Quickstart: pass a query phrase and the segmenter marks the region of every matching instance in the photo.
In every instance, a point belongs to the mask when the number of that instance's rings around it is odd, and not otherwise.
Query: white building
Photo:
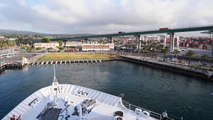
[[[5,40],[4,36],[1,36],[0,34],[0,41],[4,41]]]
[[[37,48],[43,48],[47,49],[48,48],[59,49],[56,47],[59,47],[59,43],[57,42],[53,42],[49,43],[34,43],[34,47]]]
[[[82,42],[78,41],[69,41],[71,42],[66,42],[65,47],[77,47],[82,46]]]
[[[114,49],[114,43],[103,44],[97,43],[82,43],[82,51],[108,51]]]
[[[3,38],[5,37],[0,35],[0,39],[5,39]]]
[[[17,40],[17,38],[8,38],[9,41],[13,41]]]

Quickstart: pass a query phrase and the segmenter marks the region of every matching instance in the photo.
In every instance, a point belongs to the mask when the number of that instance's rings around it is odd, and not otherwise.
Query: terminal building
[[[66,47],[81,47],[82,46],[82,42],[78,41],[69,41],[71,42],[65,42],[67,43],[63,45]]]
[[[59,45],[59,43],[57,42],[53,42],[49,43],[34,43],[34,47],[37,48],[45,48],[46,49],[50,48],[54,49],[58,49]]]
[[[82,51],[86,51],[84,52],[89,51],[109,51],[114,49],[114,43],[110,43],[104,44],[100,43],[102,44],[98,43],[82,43]]]

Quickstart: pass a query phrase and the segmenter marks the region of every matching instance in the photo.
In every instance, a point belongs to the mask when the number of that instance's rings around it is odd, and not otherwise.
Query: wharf
[[[33,61],[37,56],[39,57],[44,54],[40,54],[36,55],[38,54],[24,53],[18,53],[20,54],[16,54],[16,55],[9,58],[0,58],[0,74],[6,70],[15,69],[21,69],[28,65],[30,61]]]
[[[24,68],[27,64],[23,64],[20,62],[14,62],[12,63],[5,63],[0,65],[0,74],[6,70],[15,69],[20,69]]]
[[[97,59],[99,60],[93,59],[95,60],[68,60],[54,61],[38,61],[32,62],[28,65],[40,65],[55,64],[66,64],[79,63],[77,64],[82,63],[88,63],[86,64],[91,63],[100,63],[104,61],[105,61],[107,60],[103,60]]]
[[[153,67],[165,70],[169,70],[170,72],[174,72],[183,74],[188,75],[195,77],[198,77],[206,80],[210,80],[213,81],[213,71],[210,71],[198,69],[181,64],[170,63],[166,62],[156,61],[149,59],[145,57],[133,56],[127,56],[121,55],[120,57],[125,61],[126,61],[130,62],[144,65]]]

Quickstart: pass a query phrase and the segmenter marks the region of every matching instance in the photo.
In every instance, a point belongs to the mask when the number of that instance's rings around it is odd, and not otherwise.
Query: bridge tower
[[[137,50],[141,50],[141,35],[135,35],[136,41]]]
[[[167,35],[165,35],[164,38],[163,44],[163,48],[167,47],[166,46],[167,39]]]
[[[64,49],[66,46],[67,40],[63,40]]]
[[[170,52],[172,52],[174,51],[174,42],[175,36],[174,32],[171,32],[169,33],[170,37],[170,50],[169,48]]]
[[[180,50],[179,46],[180,36],[176,36],[176,41],[177,39],[176,45],[176,49],[179,50]]]
[[[141,38],[141,42],[143,41],[145,43],[144,45],[146,46],[147,45],[147,36],[144,35],[142,35],[140,37]],[[142,43],[141,44],[142,44]]]
[[[110,43],[114,43],[113,37],[109,37],[108,40],[109,38]]]

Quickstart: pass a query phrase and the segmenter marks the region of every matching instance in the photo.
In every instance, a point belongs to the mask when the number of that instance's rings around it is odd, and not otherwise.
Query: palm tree
[[[158,48],[157,43],[153,42],[154,43],[151,43],[149,47],[149,51],[152,53],[152,57],[156,58],[154,57],[156,57],[157,48],[157,46]]]
[[[207,55],[202,55],[201,58],[204,62],[205,65],[207,60],[208,60],[209,56]]]
[[[177,61],[177,56],[180,52],[180,50],[179,52],[176,48],[173,53],[175,56],[175,57]]]
[[[148,49],[145,45],[142,49],[143,50],[141,50],[145,57],[147,55]]]
[[[162,48],[161,51],[163,53],[164,57],[163,61],[165,61],[166,54],[168,53],[168,47],[164,47],[166,48]]]
[[[157,52],[160,53],[162,48],[163,48],[163,45],[160,44],[156,46]]]
[[[202,59],[205,61],[206,60],[208,60],[209,56],[205,54],[206,55],[202,55],[201,58]]]
[[[189,50],[186,54],[186,55],[189,59],[189,64],[188,62],[189,66],[191,62],[191,57],[192,59],[195,55],[195,53],[193,51]]]

